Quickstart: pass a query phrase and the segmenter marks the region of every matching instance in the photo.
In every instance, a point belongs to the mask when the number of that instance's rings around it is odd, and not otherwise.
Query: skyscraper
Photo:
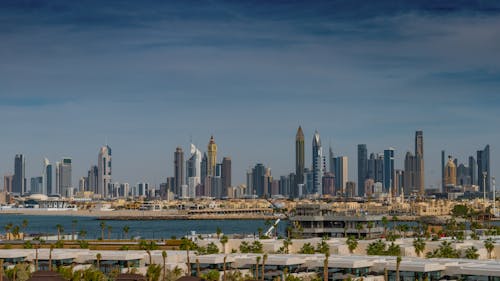
[[[14,175],[10,174],[12,175],[5,175],[4,178],[4,184],[3,191],[6,192],[12,192],[13,187],[13,183]]]
[[[312,162],[313,182],[313,186],[311,191],[313,194],[317,194],[322,195],[322,179],[324,171],[324,160],[321,143],[320,137],[317,130],[313,136],[312,149]]]
[[[98,177],[99,171],[98,173],[98,168],[96,165],[92,165],[89,170],[88,173],[88,181],[87,190],[85,191],[90,191],[95,193],[93,194],[98,194]]]
[[[383,182],[384,192],[389,193],[391,193],[394,186],[394,148],[390,148],[386,150],[384,150],[384,173]]]
[[[112,149],[107,145],[100,148],[98,156],[98,177],[97,194],[104,198],[108,197],[108,187],[111,182],[112,170]]]
[[[476,161],[473,156],[470,156],[468,160],[469,164],[469,171],[470,181],[471,185],[477,185],[477,165]]]
[[[305,155],[305,149],[304,151],[305,143],[304,139],[305,140],[303,132],[301,127],[300,125],[296,133],[295,146],[296,161],[295,165],[296,169],[295,175],[296,173],[296,184],[303,184],[304,182]],[[299,195],[298,187],[297,185],[294,189],[293,193],[293,197],[297,198]]]
[[[442,180],[441,181],[442,185],[441,190],[443,193],[445,190],[446,183],[445,174],[446,165],[445,158],[445,152],[443,149],[441,152],[441,176]]]
[[[405,195],[408,195],[414,191],[416,187],[416,179],[415,170],[416,172],[415,163],[416,165],[415,156],[409,151],[408,151],[405,156],[404,165],[404,182],[403,186]]]
[[[257,164],[256,164],[252,171],[252,185],[254,190],[254,194],[260,197],[267,193],[265,182],[266,168],[263,164],[259,163]]]
[[[229,194],[227,192],[229,187],[231,187],[232,181],[232,162],[230,157],[224,157],[222,163],[222,172],[221,176],[222,182],[222,192],[224,197],[225,197]]]
[[[477,180],[480,192],[484,192],[485,189],[487,193],[491,191],[490,186],[490,148],[487,144],[483,150],[478,150],[477,153]]]
[[[207,174],[211,176],[214,176],[215,174],[215,170],[217,159],[217,146],[214,140],[214,138],[215,137],[211,136],[208,146],[208,151]]]
[[[73,196],[72,173],[72,159],[65,157],[61,161],[56,163],[56,190],[58,194],[62,196],[69,197]]]
[[[445,166],[445,187],[451,186],[454,187],[457,185],[457,169],[456,165],[451,156],[448,156],[448,160],[446,165]]]
[[[416,131],[415,138],[415,159],[416,163],[415,164],[416,187],[418,188],[420,195],[424,195],[425,191],[425,184],[424,157],[424,150],[423,131]]]
[[[27,191],[26,188],[25,167],[25,158],[23,154],[16,154],[15,156],[14,171],[14,175],[12,192],[15,193],[22,195],[23,194]]]
[[[200,149],[199,151],[194,144],[191,144],[190,149],[191,156],[189,158],[186,162],[186,175],[188,190],[189,197],[194,198],[196,195],[196,188],[201,182],[201,164],[202,162]]]
[[[366,144],[358,144],[357,149],[358,165],[358,196],[362,197],[365,195],[364,184],[365,181],[368,177],[368,155],[367,148]]]
[[[44,161],[42,175],[43,181],[42,190],[42,194],[48,195],[53,193],[52,178],[52,166],[47,158],[45,158]]]
[[[175,185],[174,189],[176,194],[180,195],[182,190],[182,186],[184,183],[184,155],[183,151],[181,147],[177,147],[175,152],[174,155],[174,171]]]
[[[344,156],[340,156],[335,158],[335,176],[334,174],[335,180],[335,185],[336,193],[339,193],[344,194],[346,191],[346,184],[348,180],[348,158]]]

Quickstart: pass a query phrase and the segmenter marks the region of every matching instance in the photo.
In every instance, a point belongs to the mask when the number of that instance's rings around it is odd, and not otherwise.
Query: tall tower
[[[445,187],[448,186],[456,186],[457,182],[457,169],[456,165],[453,160],[451,156],[448,156],[448,161],[445,167]]]
[[[108,195],[108,187],[111,182],[112,170],[112,152],[110,147],[108,145],[101,147],[98,156],[98,177],[97,192],[101,197],[106,198]]]
[[[72,159],[67,157],[56,163],[56,169],[57,185],[56,189],[58,193],[62,196],[69,197],[73,196],[72,175]]]
[[[52,166],[47,158],[44,159],[42,174],[43,179],[42,188],[42,194],[48,195],[53,193],[52,186]]]
[[[485,189],[487,193],[491,191],[490,186],[490,148],[487,144],[483,150],[478,150],[477,153],[477,180],[480,192],[484,192]]]
[[[23,154],[16,154],[15,157],[14,170],[14,174],[12,190],[13,193],[17,193],[21,195],[27,192],[26,188],[25,167],[25,158]]]
[[[443,149],[441,152],[441,187],[441,192],[444,192],[445,190],[446,183],[445,172],[446,167],[445,158],[445,152]]]
[[[222,189],[223,196],[227,196],[228,188],[231,187],[232,175],[232,162],[230,157],[224,157],[222,163],[222,172],[221,176],[222,180]]]
[[[191,144],[190,149],[191,156],[186,162],[186,176],[188,188],[188,193],[190,198],[194,198],[196,195],[196,188],[201,182],[201,162],[202,162],[200,149],[199,151],[194,144]]]
[[[180,196],[182,193],[182,186],[184,183],[184,155],[183,151],[181,147],[177,147],[175,152],[174,155],[174,189],[176,194]]]
[[[298,189],[298,185],[304,183],[304,174],[305,162],[304,139],[304,135],[301,126],[299,126],[298,130],[297,130],[295,142],[296,156],[296,187],[294,187],[293,197],[297,198],[299,194]]]
[[[358,168],[358,193],[357,195],[362,198],[365,194],[364,185],[365,181],[368,177],[368,157],[367,148],[366,144],[358,144],[357,148],[358,164],[357,162]]]
[[[208,156],[207,171],[207,175],[211,176],[215,176],[215,171],[217,155],[217,146],[214,140],[214,138],[215,137],[211,136],[208,146]]]
[[[418,188],[420,195],[424,195],[425,191],[425,185],[424,158],[424,150],[423,131],[416,131],[415,138],[415,164],[416,172],[415,170],[416,182],[416,187]]]
[[[384,191],[388,193],[392,192],[392,188],[394,187],[394,148],[390,148],[386,150],[384,150],[384,160],[383,164],[384,170],[383,183]]]
[[[311,191],[313,194],[317,194],[322,195],[322,180],[324,169],[324,161],[321,143],[320,137],[317,130],[313,136],[312,149],[312,157],[313,187]]]

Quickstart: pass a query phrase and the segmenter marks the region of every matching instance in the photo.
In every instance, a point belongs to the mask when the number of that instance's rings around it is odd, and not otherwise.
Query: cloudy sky
[[[191,139],[205,150],[211,134],[215,136],[221,156],[232,156],[234,184],[244,183],[245,170],[259,162],[271,167],[275,177],[294,170],[294,137],[299,123],[305,129],[308,159],[314,130],[320,131],[324,146],[332,145],[336,154],[348,156],[350,160],[349,179],[356,180],[356,144],[366,143],[370,152],[381,152],[389,146],[396,148],[397,164],[401,167],[404,153],[413,148],[414,131],[421,128],[424,132],[427,186],[438,186],[440,179],[440,150],[444,149],[462,162],[487,144],[491,144],[493,176],[499,166],[497,143],[500,136],[500,3],[496,1],[229,1],[45,1],[1,0],[0,5],[0,117],[1,123],[0,174],[12,173],[14,154],[23,153],[27,158],[27,177],[40,175],[43,156],[54,162],[65,156],[72,156],[74,184],[97,159],[98,148],[107,141],[113,149],[113,180],[132,183],[145,180],[157,185],[173,173],[173,154],[177,145],[187,149]]]

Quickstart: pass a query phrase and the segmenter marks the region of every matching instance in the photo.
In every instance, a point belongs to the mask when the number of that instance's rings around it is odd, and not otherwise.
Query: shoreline
[[[0,216],[5,215],[20,215],[43,216],[64,216],[87,217],[93,217],[97,220],[121,220],[125,221],[130,220],[258,220],[277,219],[279,216],[271,215],[240,214],[236,215],[224,215],[198,214],[194,215],[180,214],[176,212],[168,211],[148,211],[126,210],[104,211],[97,210],[57,211],[38,210],[34,209],[26,210],[18,210],[4,210],[0,211]]]

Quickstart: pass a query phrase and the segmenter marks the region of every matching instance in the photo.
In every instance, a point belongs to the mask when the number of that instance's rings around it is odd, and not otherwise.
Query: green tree
[[[56,226],[57,232],[57,239],[60,240],[61,235],[64,230],[63,226],[61,224],[57,224]]]
[[[473,245],[465,250],[465,258],[470,259],[478,259],[479,255],[477,252],[478,250]]]
[[[7,238],[8,237],[11,230],[13,226],[12,222],[8,222],[10,223],[7,223],[4,227],[6,234]]]
[[[353,236],[349,236],[346,241],[346,243],[348,247],[350,253],[352,254],[357,247],[358,245],[358,243],[357,239]]]
[[[374,225],[373,221],[368,221],[366,226],[368,230],[368,237],[371,238],[371,230],[374,226]]]
[[[423,252],[424,252],[426,244],[424,239],[423,239],[419,237],[419,238],[414,239],[413,244],[415,252],[418,257],[420,257]]]
[[[494,242],[492,238],[488,238],[488,239],[484,241],[484,246],[488,253],[488,259],[491,259],[492,257],[492,252],[494,249]]]
[[[376,241],[369,244],[366,251],[367,253],[367,255],[384,255],[385,253],[386,248],[386,244],[381,240],[380,239]]]
[[[128,225],[124,225],[126,226],[123,226],[122,230],[124,235],[124,237],[127,241],[128,237],[128,235],[130,228]]]
[[[400,280],[400,265],[402,260],[401,256],[398,255],[396,261],[396,278],[394,279],[399,280]]]
[[[219,281],[220,276],[220,272],[217,270],[211,270],[201,276],[201,277],[206,280],[209,281]]]
[[[105,236],[104,238],[104,233],[106,226],[106,225],[105,221],[101,221],[99,225],[100,225],[101,231],[101,240],[104,240]]]
[[[81,237],[82,240],[85,239],[86,235],[87,235],[87,231],[82,229],[82,230],[79,231],[78,236]]]
[[[151,252],[152,250],[156,250],[158,249],[158,245],[153,241],[149,241],[149,242],[145,240],[141,240],[139,243],[139,248],[142,250],[146,251],[147,255],[148,253],[149,261],[149,265],[153,264],[152,263],[152,259]]]
[[[323,238],[321,241],[321,242],[318,243],[316,247],[316,252],[324,254],[329,253],[330,249],[328,244],[327,243]]]
[[[23,241],[24,239],[24,238],[26,234],[26,230],[28,226],[28,221],[27,219],[23,219],[21,227],[22,227],[23,233]]]
[[[163,271],[163,280],[165,280],[167,275],[166,274],[166,265],[167,253],[164,249],[162,252],[163,267],[162,265]]]
[[[361,239],[361,232],[363,229],[364,228],[362,223],[361,222],[357,222],[359,223],[356,223],[356,228],[358,235],[358,239]]]
[[[386,236],[387,238],[387,230],[389,221],[387,217],[385,216],[383,216],[382,219],[382,224],[384,229],[383,233],[385,238]]]
[[[15,225],[12,229],[12,235],[15,240],[18,240],[20,235],[20,227],[17,225]]]
[[[304,254],[313,254],[315,253],[315,249],[314,248],[311,244],[312,243],[305,243],[301,248],[299,253]]]
[[[220,239],[220,235],[222,234],[222,229],[219,227],[217,227],[216,230],[217,239]]]
[[[220,238],[220,242],[222,245],[222,253],[226,253],[226,245],[228,242],[228,237],[225,235],[224,235]]]
[[[220,250],[219,249],[215,243],[212,242],[208,244],[206,250],[208,255],[209,254],[215,254],[219,253]]]
[[[459,258],[461,254],[460,251],[453,249],[451,242],[445,241],[443,241],[439,247],[439,248],[431,252],[428,252],[426,255],[427,258]]]
[[[147,267],[146,277],[148,280],[149,281],[158,281],[160,278],[160,274],[161,276],[162,269],[160,265],[153,264],[149,264],[148,269]]]
[[[97,270],[100,270],[100,262],[102,258],[102,255],[99,253],[97,253],[96,256],[96,264]]]

